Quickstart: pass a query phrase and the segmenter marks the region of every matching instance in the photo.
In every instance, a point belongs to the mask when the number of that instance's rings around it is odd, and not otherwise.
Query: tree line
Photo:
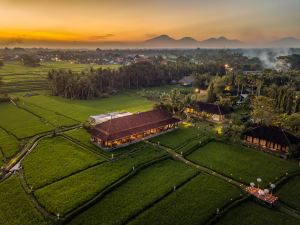
[[[154,64],[147,62],[142,62],[124,66],[123,66],[118,69],[94,69],[92,68],[87,71],[78,72],[74,72],[70,70],[51,70],[48,74],[48,81],[53,95],[61,96],[73,99],[88,99],[113,93],[120,90],[129,89],[136,89],[148,87],[159,86],[171,83],[173,80],[177,81],[183,77],[191,74],[194,72],[224,75],[225,71],[223,70],[222,65],[215,64],[203,65],[199,65],[187,63],[171,63],[166,65]]]

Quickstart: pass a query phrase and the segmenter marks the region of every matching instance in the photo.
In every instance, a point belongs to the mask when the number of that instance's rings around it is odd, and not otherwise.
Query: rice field
[[[83,149],[62,137],[58,136],[59,137],[41,139],[38,144],[34,151],[29,154],[23,162],[24,174],[28,185],[35,189],[45,185],[50,184],[58,180],[68,176],[72,174],[85,169],[99,163],[105,160],[101,157],[89,151],[90,150]]]
[[[20,139],[32,136],[36,134],[52,130],[55,128],[49,124],[45,123],[42,119],[23,109],[19,108],[13,104],[11,103],[1,103],[0,106],[0,126]]]
[[[41,107],[35,105],[31,103],[26,103],[26,105],[23,101],[23,103],[19,104],[19,107],[28,111],[40,118],[46,123],[50,124],[54,127],[70,126],[78,124],[79,122],[67,117],[53,111],[47,110]]]
[[[217,208],[221,209],[224,205],[233,201],[234,199],[239,198],[241,193],[239,189],[217,178],[207,175],[199,175],[177,190],[141,214],[128,224],[133,225],[138,225],[140,224],[147,225],[157,224],[158,220],[160,224],[165,224],[180,225],[184,224],[193,225],[206,224],[210,218],[216,214],[216,210]]]
[[[3,157],[2,159],[6,158],[10,158],[16,154],[19,150],[19,142],[14,136],[9,134],[4,130],[0,128],[0,147],[2,154],[0,154],[0,158],[1,156]]]
[[[272,210],[266,207],[260,205],[253,202],[245,202],[233,209],[223,216],[220,219],[216,224],[217,225],[239,224],[246,225],[298,225],[300,220],[283,213],[276,210]]]
[[[94,115],[115,111],[120,112],[139,112],[148,110],[153,108],[154,102],[148,100],[142,97],[138,96],[132,92],[122,92],[122,93],[105,98],[96,99],[88,100],[71,100],[56,96],[38,95],[30,97],[21,97],[20,104],[32,104],[42,108],[46,110],[54,112],[66,117],[79,121],[83,122],[88,120],[89,116]]]
[[[283,176],[288,172],[299,170],[298,166],[295,162],[291,162],[263,152],[242,147],[243,146],[231,145],[219,142],[211,142],[187,156],[188,159],[194,162],[214,170],[225,175],[246,183],[255,182],[259,176],[262,180],[262,185],[265,186]]]
[[[0,225],[20,225],[24,224],[29,225],[47,225],[43,217],[36,209],[31,201],[22,188],[18,176],[13,176],[1,183],[0,184]]]
[[[15,61],[11,61],[9,62],[4,62],[4,66],[0,70],[0,77],[2,77],[5,84],[0,90],[8,93],[15,92],[35,91],[44,90],[48,89],[47,79],[48,71],[55,69],[63,69],[75,71],[79,72],[83,70],[86,70],[92,67],[96,69],[100,67],[105,68],[115,68],[115,69],[119,68],[119,65],[100,65],[78,64],[73,64],[69,62],[63,62],[65,61],[57,62],[42,62],[40,66],[34,67],[30,67],[24,66],[21,62]]]
[[[35,191],[35,195],[38,200],[45,208],[51,212],[63,215],[87,201],[102,191],[102,190],[133,170],[133,167],[137,167],[141,164],[162,156],[166,153],[149,145],[145,149],[136,151],[125,158],[115,161],[100,164],[100,165],[90,168],[44,187]]]
[[[298,176],[296,177],[294,177],[281,187],[280,188],[276,194],[279,198],[281,202],[282,200],[284,203],[297,210],[300,211],[300,177]]]
[[[202,123],[204,124],[198,124],[195,126],[189,123],[183,123],[177,130],[161,135],[150,140],[151,142],[158,143],[158,142],[162,145],[169,147],[173,149],[178,149],[189,142],[189,141],[193,139],[202,140],[202,141],[208,138],[209,137],[211,137],[210,133],[211,129],[208,124]]]
[[[167,160],[155,164],[143,170],[133,177],[127,182],[114,190],[92,207],[73,219],[70,224],[75,225],[83,224],[88,225],[105,224],[107,225],[122,224],[135,214],[141,211],[146,207],[160,198],[170,191],[172,192],[174,186],[177,186],[192,176],[195,175],[196,171],[185,165],[171,160]]]

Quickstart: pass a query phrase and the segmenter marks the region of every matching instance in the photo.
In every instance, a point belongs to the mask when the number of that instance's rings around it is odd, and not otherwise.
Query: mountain
[[[145,41],[143,44],[144,45],[147,47],[175,47],[177,41],[169,36],[164,34],[150,39]]]
[[[204,47],[215,48],[238,48],[243,46],[243,43],[241,41],[237,40],[231,40],[224,37],[221,37],[217,38],[211,38],[204,40],[200,42],[200,46]]]
[[[177,41],[177,42],[183,45],[199,45],[199,42],[195,39],[191,37],[184,37],[180,39]]]
[[[270,47],[285,48],[296,47],[300,47],[300,39],[299,39],[292,37],[284,37],[286,38],[282,38],[274,41],[270,43],[269,42]]]
[[[206,40],[200,41],[197,40],[191,37],[184,37],[180,39],[177,40],[169,36],[164,34],[150,39],[142,43],[142,46],[146,47],[157,48],[235,48],[242,47],[243,43],[238,40],[231,40],[224,37],[214,38],[210,38]]]

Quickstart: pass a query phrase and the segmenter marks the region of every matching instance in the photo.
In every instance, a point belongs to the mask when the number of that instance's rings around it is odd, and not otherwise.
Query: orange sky
[[[288,36],[300,37],[300,0],[294,0],[167,0],[113,0],[107,1],[97,0],[0,0],[0,39],[8,41],[21,40],[81,41],[85,42],[102,41],[141,41],[160,34],[168,34],[176,38],[191,36],[199,40],[215,36],[224,36],[250,42],[266,41]]]

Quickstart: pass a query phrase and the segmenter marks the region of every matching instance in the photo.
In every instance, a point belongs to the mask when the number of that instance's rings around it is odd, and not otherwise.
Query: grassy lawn
[[[53,69],[63,69],[75,71],[79,72],[83,70],[86,70],[92,67],[96,69],[100,67],[105,68],[115,68],[115,69],[119,68],[119,65],[100,65],[78,64],[73,64],[69,62],[64,61],[58,62],[42,62],[40,66],[34,67],[30,67],[24,66],[21,62],[13,61],[8,62],[4,62],[4,66],[0,70],[0,77],[2,77],[5,84],[0,90],[8,92],[19,92],[28,91],[43,90],[48,89],[47,81],[46,80],[48,72]]]
[[[149,141],[157,143],[158,142],[162,145],[175,149],[179,148],[186,144],[192,139],[196,139],[196,138],[200,140],[202,139],[206,139],[206,138],[211,135],[208,134],[209,129],[207,125],[208,124],[203,123],[203,124],[198,123],[195,127],[191,125],[193,124],[183,123],[177,130],[170,132],[152,139]]]
[[[147,210],[128,224],[133,225],[137,225],[139,224],[148,225],[157,224],[158,220],[160,224],[166,224],[179,225],[186,224],[193,225],[204,224],[216,213],[216,209],[221,208],[232,199],[238,198],[241,194],[239,189],[217,178],[207,175],[199,175],[172,194],[168,196]]]
[[[86,129],[82,128],[78,128],[66,132],[63,134],[77,141],[81,144],[90,148],[100,150],[99,148],[92,143],[90,139],[91,139],[91,135]]]
[[[222,217],[220,219],[215,225],[239,225],[237,224],[246,225],[294,225],[299,224],[299,220],[278,211],[267,208],[253,202],[245,202],[230,211]]]
[[[8,179],[0,184],[0,225],[19,225],[23,224],[30,225],[44,225],[46,224],[43,219],[42,215],[36,210],[28,197],[22,188],[18,177],[13,176]]]
[[[15,155],[19,150],[19,143],[17,139],[14,136],[10,135],[4,130],[0,128],[0,146],[1,150],[3,153],[5,157],[9,158]]]
[[[148,100],[144,98],[138,96],[132,92],[122,92],[122,93],[106,98],[95,99],[91,100],[73,100],[67,99],[60,97],[54,96],[40,95],[29,97],[21,97],[21,102],[24,102],[26,104],[30,103],[50,111],[56,112],[60,114],[83,122],[87,120],[90,115],[95,115],[103,113],[118,111],[119,112],[139,112],[148,110],[153,108],[154,102]]]
[[[17,136],[19,138],[23,138],[35,135],[36,134],[54,129],[50,124],[47,124],[43,122],[40,118],[24,110],[17,107],[11,103],[1,103],[0,106],[0,126]]]
[[[155,164],[143,170],[124,184],[116,189],[112,192],[104,197],[102,200],[92,207],[75,218],[70,224],[75,225],[83,224],[87,225],[106,224],[104,225],[122,224],[131,216],[140,211],[171,190],[172,190],[174,185],[176,186],[183,182],[196,173],[196,171],[189,167],[181,163],[176,162],[172,160],[167,160]]]
[[[101,149],[93,144],[90,139],[91,136],[89,132],[83,128],[78,128],[65,132],[64,135],[65,135],[72,138],[72,139],[80,144],[97,151],[99,151],[103,154],[111,158],[111,157],[113,153],[114,157],[119,157],[121,154],[126,153],[147,147],[148,146],[141,142],[121,148],[115,149],[111,152],[107,152]]]
[[[283,175],[288,171],[294,171],[299,169],[297,164],[271,155],[266,153],[250,149],[245,148],[241,146],[230,145],[219,142],[210,142],[210,143],[202,147],[190,154],[187,158],[192,161],[201,165],[211,168],[216,171],[224,174],[237,180],[240,180],[247,183],[256,182],[257,177],[261,177],[263,181],[263,185],[267,185],[270,182],[274,182],[278,178]]]
[[[300,177],[298,176],[297,176],[288,181],[284,186],[282,186],[276,194],[279,198],[279,200],[283,201],[284,202],[290,206],[300,211]]]
[[[103,158],[85,149],[81,148],[69,141],[61,137],[56,137],[54,138],[50,138],[42,139],[37,146],[25,159],[23,163],[25,177],[27,181],[28,185],[32,186],[34,190],[35,189],[47,184],[51,183],[66,176],[94,165],[105,160]]]
[[[61,115],[52,111],[47,110],[33,104],[29,103],[20,104],[20,108],[21,107],[27,110],[41,118],[46,122],[44,123],[49,123],[53,126],[56,127],[67,126],[71,126],[79,123],[79,122]]]
[[[152,159],[165,155],[166,153],[147,144],[147,148],[135,152],[123,159],[99,165],[88,169],[37,190],[34,194],[43,206],[44,205],[47,210],[57,213],[58,212],[62,215],[77,207],[90,199],[103,190],[103,189],[131,171],[133,166],[137,167],[140,164],[151,160]]]

